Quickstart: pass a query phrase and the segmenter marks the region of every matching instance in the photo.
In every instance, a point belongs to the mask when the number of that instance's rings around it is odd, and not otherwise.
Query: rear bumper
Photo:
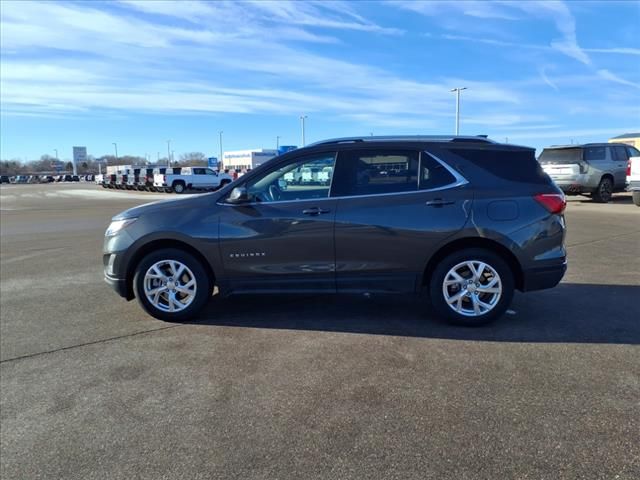
[[[555,287],[562,280],[567,268],[567,262],[566,260],[562,263],[557,265],[533,268],[523,271],[523,291],[527,292],[530,291],[541,290]]]

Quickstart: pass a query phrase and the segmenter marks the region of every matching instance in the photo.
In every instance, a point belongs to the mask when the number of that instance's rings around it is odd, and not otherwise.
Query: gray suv
[[[556,286],[566,270],[564,196],[539,166],[533,149],[495,143],[481,137],[368,137],[328,140],[276,157],[215,193],[135,207],[114,217],[105,234],[103,263],[106,281],[123,297],[137,300],[144,310],[158,319],[184,322],[195,317],[211,297],[215,285],[221,294],[274,293],[422,294],[438,315],[456,324],[479,325],[501,316],[510,304],[515,290],[530,291]]]
[[[588,194],[597,202],[606,203],[610,201],[614,192],[621,192],[625,190],[625,183],[626,169],[629,157],[640,155],[634,147],[622,144],[600,143],[591,143],[582,145],[553,146],[544,149],[538,159],[544,170],[566,194]]]

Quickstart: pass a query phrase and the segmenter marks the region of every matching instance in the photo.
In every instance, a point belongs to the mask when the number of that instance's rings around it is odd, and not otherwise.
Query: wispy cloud
[[[601,69],[597,71],[599,76],[607,80],[623,85],[630,86],[636,88],[640,88],[640,84],[635,83],[624,79],[606,69]]]

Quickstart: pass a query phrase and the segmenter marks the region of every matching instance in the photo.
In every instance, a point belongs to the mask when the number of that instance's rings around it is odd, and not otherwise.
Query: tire
[[[478,248],[469,248],[454,253],[448,256],[437,265],[431,276],[428,287],[430,303],[438,315],[450,323],[465,326],[477,326],[484,325],[500,317],[508,308],[512,300],[514,292],[514,276],[512,270],[503,258],[489,250]],[[479,262],[485,264],[484,271],[479,282],[467,284],[467,279],[472,277],[472,272],[466,262],[473,262],[474,268],[479,269]],[[445,287],[445,279],[453,280],[452,271],[456,272],[465,281],[461,283],[452,283]],[[491,292],[475,293],[476,286],[484,284],[486,288],[491,288]],[[491,308],[484,307],[478,304],[479,313],[473,313],[475,302],[474,298]],[[497,273],[497,285],[491,286],[491,282],[496,278]],[[455,300],[457,294],[461,294],[460,303]],[[450,305],[445,297],[445,290],[449,296]],[[462,293],[462,288],[465,288],[466,294]],[[496,288],[501,290],[495,293]]]
[[[632,192],[632,196],[633,202],[636,206],[640,207],[640,191],[636,190]]]
[[[593,192],[592,197],[593,200],[598,203],[607,203],[611,201],[613,189],[613,183],[610,177],[603,177],[600,182],[596,190]]]
[[[173,191],[177,194],[183,194],[186,189],[184,182],[177,181],[179,182],[173,182],[172,187]]]
[[[168,248],[154,251],[143,258],[136,267],[133,280],[134,293],[139,304],[148,314],[160,320],[172,322],[183,322],[194,319],[207,303],[212,295],[213,285],[203,265],[192,255],[182,250],[173,248]],[[175,285],[176,278],[172,277],[171,264],[168,262],[174,262],[175,268],[179,270],[179,264],[185,267],[180,278],[182,285]],[[159,272],[165,274],[162,278],[152,278],[146,276],[152,272]],[[172,290],[171,287],[194,291],[191,296],[176,290]],[[194,282],[194,288],[184,288],[192,278]],[[164,289],[156,295],[152,293],[145,293],[158,288]],[[169,311],[171,305],[179,310]],[[182,308],[177,305],[184,303],[188,304]],[[170,302],[171,295],[177,300]],[[166,287],[161,283],[168,280]],[[158,299],[155,305],[153,301],[154,297]]]

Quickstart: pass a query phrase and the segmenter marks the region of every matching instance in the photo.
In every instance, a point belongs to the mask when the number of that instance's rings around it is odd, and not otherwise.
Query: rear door
[[[471,196],[462,177],[429,153],[416,150],[397,148],[369,148],[339,152],[331,194],[338,199],[335,221],[336,276],[337,292],[414,292],[422,277],[425,259],[447,238],[463,228],[470,208],[465,209],[465,203]]]

